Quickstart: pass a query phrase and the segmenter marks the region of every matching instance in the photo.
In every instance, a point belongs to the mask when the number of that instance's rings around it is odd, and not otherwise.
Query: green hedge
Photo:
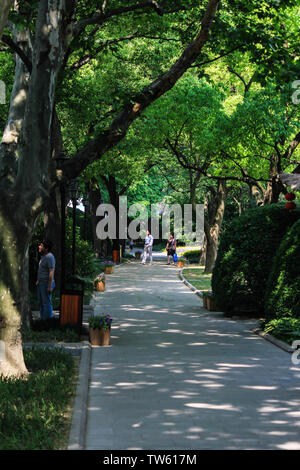
[[[291,228],[283,239],[273,261],[272,269],[268,280],[265,299],[265,312],[268,319],[272,318],[289,317],[300,317],[300,274],[299,270],[300,264],[300,219]]]
[[[188,250],[190,251],[185,251],[183,254],[184,258],[186,258],[187,259],[189,263],[199,263],[201,254],[202,254],[202,250]]]
[[[291,226],[299,219],[300,210],[287,211],[284,204],[275,204],[254,208],[233,220],[221,236],[218,253],[212,277],[212,289],[216,302],[221,310],[225,312],[250,313],[262,314],[264,310],[265,291],[272,264],[272,260],[278,248],[283,237]]]

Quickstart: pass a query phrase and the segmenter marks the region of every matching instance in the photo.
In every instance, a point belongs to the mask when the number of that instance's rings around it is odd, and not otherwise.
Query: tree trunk
[[[101,202],[101,195],[99,187],[95,180],[91,180],[88,185],[89,197],[91,212],[91,217],[93,237],[93,246],[95,257],[98,257],[104,255],[105,248],[106,242],[105,240],[100,240],[97,236],[96,231],[97,223],[99,222],[99,218],[96,214],[97,209]]]
[[[275,152],[271,155],[269,171],[269,176],[270,182],[268,182],[266,192],[265,190],[263,205],[272,204],[278,202],[279,196],[283,189],[283,186],[278,176],[281,170],[279,157],[277,153]]]
[[[8,198],[1,194],[0,209],[0,223],[1,227],[0,240],[0,296],[1,300],[0,305],[0,349],[2,353],[0,357],[0,374],[7,377],[14,376],[20,377],[27,372],[23,357],[21,332],[22,318],[28,311],[28,293],[27,256],[29,241],[32,234],[29,227],[28,218],[24,217],[25,211],[24,202],[13,198]],[[12,214],[11,207],[17,208]]]
[[[204,238],[203,243],[201,249],[201,255],[199,260],[199,264],[202,266],[204,265],[205,267],[206,258],[207,242],[205,232],[204,234]]]
[[[17,143],[16,153],[8,152],[2,144],[0,151],[0,223],[3,228],[0,237],[0,375],[9,376],[19,376],[26,372],[23,356],[20,330],[22,313],[26,307],[27,294],[24,273],[26,269],[26,255],[33,230],[35,220],[44,208],[51,189],[51,176],[53,164],[51,160],[51,128],[55,97],[57,75],[62,63],[72,31],[72,25],[76,0],[40,0],[38,4],[38,12],[34,34],[31,74],[20,138]],[[129,127],[149,105],[173,87],[200,54],[208,38],[219,0],[209,0],[201,25],[200,31],[193,42],[187,46],[175,64],[166,72],[147,86],[132,100],[128,102],[106,131],[97,136],[64,165],[57,178],[60,182],[77,175],[93,161],[97,160],[125,137]],[[0,7],[0,15],[4,12],[3,1]]]
[[[217,254],[218,245],[220,232],[225,210],[225,202],[227,194],[226,185],[226,181],[222,180],[218,180],[217,190],[210,188],[211,192],[211,196],[208,201],[207,206],[207,218],[206,216],[204,226],[207,246],[206,250],[206,254],[205,267],[204,273],[211,273],[213,269]]]
[[[21,376],[27,372],[23,357],[21,331],[22,316],[26,318],[28,310],[27,254],[37,215],[42,211],[49,195],[50,185],[51,126],[54,106],[55,85],[57,76],[66,46],[68,20],[73,12],[73,0],[40,0],[35,34],[29,90],[22,97],[21,106],[13,107],[17,102],[11,101],[10,117],[15,110],[22,123],[14,119],[17,138],[3,143],[0,150],[0,225],[2,229],[0,236],[0,361],[0,376]],[[21,76],[22,67],[17,64],[16,75]],[[20,89],[25,90],[25,74]],[[19,84],[15,83],[14,93],[17,93]],[[12,144],[16,146],[15,152],[10,148]],[[6,137],[13,136],[13,133],[6,133]]]

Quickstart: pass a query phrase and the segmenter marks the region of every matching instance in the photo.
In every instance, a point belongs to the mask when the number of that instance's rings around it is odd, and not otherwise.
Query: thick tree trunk
[[[0,223],[1,227],[0,240],[0,296],[1,300],[0,305],[0,348],[1,352],[0,361],[0,375],[8,376],[20,376],[27,373],[23,358],[21,333],[22,319],[21,313],[26,314],[28,309],[28,299],[27,252],[30,238],[32,234],[30,229],[29,218],[24,217],[25,210],[23,201],[17,200],[14,198],[8,198],[1,194],[0,207]],[[11,207],[15,208],[12,215]]]
[[[22,318],[26,317],[28,310],[27,255],[36,217],[43,209],[49,195],[50,185],[51,126],[53,113],[56,77],[66,48],[67,28],[69,16],[73,11],[73,0],[40,0],[32,58],[32,69],[28,93],[23,93],[26,88],[26,76],[22,65],[17,63],[16,74],[23,78],[19,84],[15,83],[14,92],[16,99],[11,101],[10,116],[13,116],[13,132],[7,131],[4,137],[9,139],[1,145],[0,156],[0,224],[2,229],[0,236],[0,349],[0,376],[19,376],[27,372],[24,362],[20,329]],[[22,98],[18,106],[18,95]],[[15,148],[11,149],[12,144]]]
[[[207,216],[205,219],[205,226],[204,224],[207,245],[206,248],[205,273],[211,273],[213,269],[217,254],[218,245],[220,232],[225,210],[225,202],[227,194],[226,186],[226,182],[222,180],[218,181],[217,190],[211,187],[211,196],[208,201],[207,206]]]

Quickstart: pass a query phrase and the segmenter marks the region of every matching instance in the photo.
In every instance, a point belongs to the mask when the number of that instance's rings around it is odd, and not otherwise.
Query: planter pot
[[[206,306],[207,310],[212,311],[219,311],[219,310],[214,300],[208,297],[206,297]]]
[[[184,261],[177,261],[177,266],[180,268],[184,267],[184,263],[185,265]]]
[[[204,293],[203,296],[203,307],[207,309],[207,297]]]
[[[105,274],[111,274],[113,272],[114,268],[114,266],[112,266],[106,265],[104,269]]]
[[[135,254],[135,258],[139,260],[141,257],[141,252],[136,252]]]
[[[96,281],[94,284],[94,290],[97,291],[103,292],[105,289],[105,282],[103,281]]]
[[[90,341],[91,345],[98,346],[106,346],[110,345],[110,328],[105,330],[104,328],[100,329],[96,328],[96,329],[91,328],[89,329]]]

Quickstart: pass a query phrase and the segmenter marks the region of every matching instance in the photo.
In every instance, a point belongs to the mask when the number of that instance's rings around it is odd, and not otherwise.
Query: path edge
[[[78,379],[75,398],[73,403],[72,412],[72,419],[67,450],[83,450],[85,446],[85,441],[87,422],[87,416],[88,396],[90,375],[91,353],[91,346],[89,342],[85,342],[85,347],[82,348],[79,368]]]
[[[285,351],[289,353],[294,353],[295,349],[287,343],[283,341],[278,339],[272,335],[268,333],[262,332],[264,331],[258,328],[256,328],[251,330],[253,333],[257,335],[276,346]],[[185,268],[182,268],[178,274],[180,279],[182,280],[184,284],[188,287],[197,295],[201,298],[203,299],[203,292],[198,290],[186,280],[183,274],[183,269]]]

